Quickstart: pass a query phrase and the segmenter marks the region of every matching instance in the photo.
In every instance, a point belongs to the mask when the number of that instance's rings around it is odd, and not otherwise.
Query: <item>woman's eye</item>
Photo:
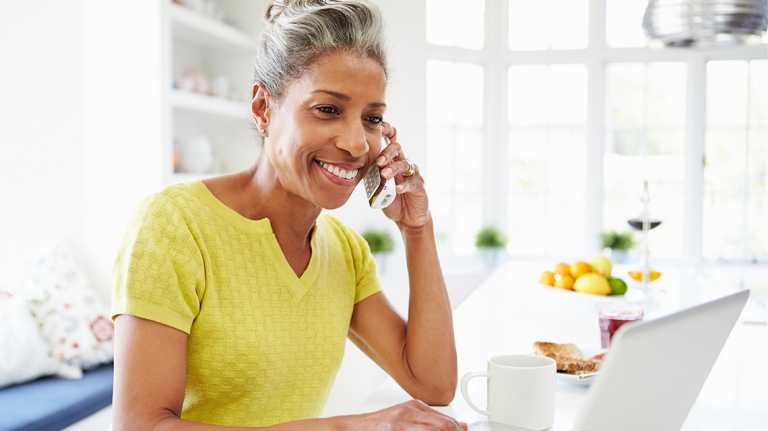
[[[381,124],[383,121],[383,117],[379,116],[368,116],[366,120],[371,123],[377,125]]]
[[[325,114],[333,115],[337,115],[340,113],[338,109],[336,107],[332,106],[320,106],[315,108],[317,109],[317,110]]]

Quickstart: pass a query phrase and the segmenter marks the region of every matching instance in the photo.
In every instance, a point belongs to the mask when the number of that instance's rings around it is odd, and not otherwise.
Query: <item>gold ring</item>
[[[414,175],[418,170],[418,168],[416,164],[409,161],[408,162],[409,167],[407,171],[402,174],[405,177],[410,177]]]

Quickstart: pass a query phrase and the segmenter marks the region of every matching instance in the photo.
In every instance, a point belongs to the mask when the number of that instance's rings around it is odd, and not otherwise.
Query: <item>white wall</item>
[[[33,253],[42,246],[64,239],[74,242],[98,284],[108,291],[112,261],[126,221],[138,199],[161,185],[161,87],[161,50],[160,2],[86,1],[3,2],[0,6],[0,50],[3,54],[0,70],[0,116],[2,123],[0,130],[0,191],[4,192],[0,216],[0,263],[14,262]]]
[[[7,263],[54,238],[64,236],[78,238],[82,235],[84,202],[82,170],[83,98],[81,10],[81,1],[38,0],[5,2],[0,4],[0,130],[0,265]]]
[[[141,198],[159,189],[163,183],[164,167],[168,156],[165,152],[166,131],[162,99],[165,95],[168,84],[163,72],[165,30],[162,17],[163,9],[161,1],[86,0],[83,9],[83,72],[84,76],[83,111],[84,120],[83,149],[83,188],[84,204],[80,209],[80,216],[83,221],[82,240],[93,264],[93,274],[107,290],[111,290],[111,271],[115,256],[126,225]]]

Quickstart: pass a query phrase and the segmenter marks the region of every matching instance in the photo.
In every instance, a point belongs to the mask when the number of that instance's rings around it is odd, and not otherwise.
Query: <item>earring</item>
[[[259,124],[259,122],[254,118],[252,119],[254,125],[256,125],[256,127],[259,133],[262,137],[266,137],[267,135],[265,128]]]

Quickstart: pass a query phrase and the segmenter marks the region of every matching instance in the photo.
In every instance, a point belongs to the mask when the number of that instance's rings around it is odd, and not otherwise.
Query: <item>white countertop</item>
[[[454,325],[457,347],[459,376],[471,371],[485,371],[487,359],[497,354],[530,353],[533,341],[540,340],[577,343],[586,352],[599,350],[599,332],[595,307],[597,301],[611,300],[542,287],[535,282],[543,269],[540,264],[524,264],[508,263],[499,268],[466,299],[454,313]],[[768,378],[766,372],[768,353],[768,325],[740,322],[736,326],[710,375],[683,428],[687,431],[768,430]],[[646,317],[652,317],[730,293],[745,283],[705,271],[666,271],[654,287],[663,289],[667,292],[653,301],[646,300]],[[588,392],[587,388],[558,383],[555,430],[568,430]],[[367,412],[387,407],[410,398],[390,377],[386,382],[355,408],[354,412]],[[450,406],[437,408],[460,420],[474,425],[471,429],[504,429],[487,423],[485,418],[471,410],[458,391]],[[749,303],[741,320],[764,320],[768,312]],[[485,404],[484,384],[480,380],[471,390],[481,406]],[[643,297],[635,291],[629,298],[639,299]],[[664,382],[651,382],[663,390]],[[613,274],[621,274],[626,268],[617,268]]]

